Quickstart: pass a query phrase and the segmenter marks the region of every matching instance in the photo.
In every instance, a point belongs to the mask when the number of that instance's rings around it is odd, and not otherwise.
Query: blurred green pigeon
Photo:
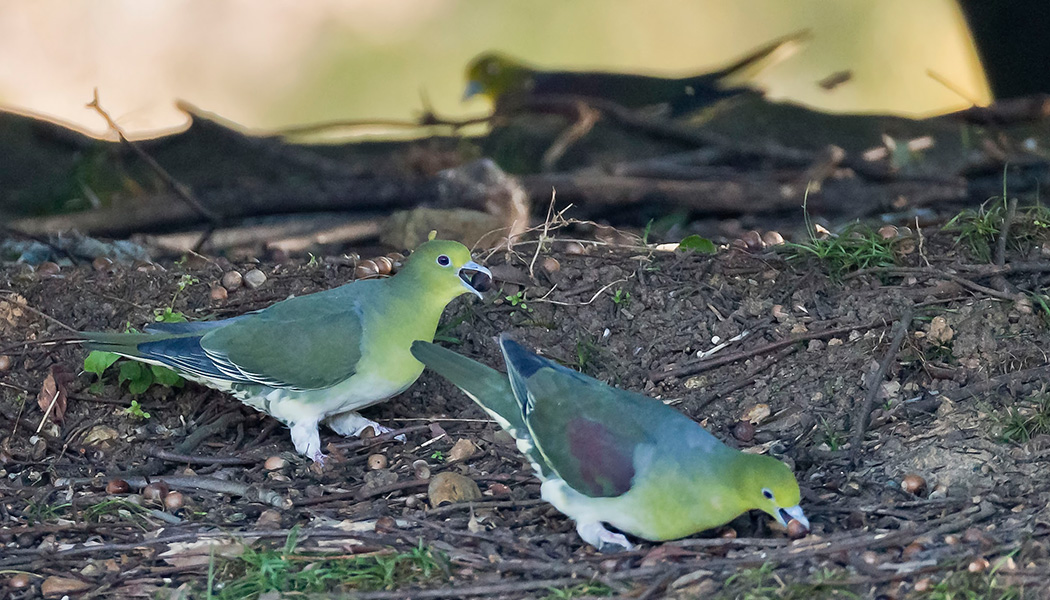
[[[799,505],[800,489],[788,466],[769,456],[744,453],[726,446],[694,421],[657,400],[618,389],[532,353],[504,335],[499,341],[508,370],[506,375],[426,341],[413,342],[412,354],[465,392],[515,438],[518,446],[532,463],[542,481],[541,497],[574,520],[581,538],[602,551],[633,548],[623,535],[606,530],[604,523],[641,538],[655,541],[679,538],[725,524],[750,509],[763,510],[784,526],[795,519],[808,530],[810,525]]]
[[[803,31],[774,41],[720,70],[682,78],[669,78],[629,73],[586,71],[549,71],[536,68],[500,53],[486,52],[473,59],[467,69],[468,84],[464,96],[464,101],[476,95],[486,96],[494,102],[519,101],[531,97],[554,95],[567,95],[605,99],[632,109],[669,105],[671,117],[698,109],[725,98],[753,90],[747,83],[760,70],[792,53],[810,33]]]
[[[408,388],[420,375],[424,366],[410,355],[410,346],[414,340],[432,340],[446,304],[467,291],[480,296],[492,279],[488,269],[472,261],[469,250],[459,242],[432,240],[420,245],[396,274],[389,278],[354,281],[334,289],[284,300],[258,311],[223,320],[182,323],[153,323],[142,333],[83,332],[89,349],[112,352],[128,358],[171,368],[185,378],[231,394],[249,406],[266,413],[290,427],[296,452],[323,463],[318,426],[321,421],[340,435],[358,435],[369,426],[378,434],[389,430],[358,414],[358,410],[396,395]]]

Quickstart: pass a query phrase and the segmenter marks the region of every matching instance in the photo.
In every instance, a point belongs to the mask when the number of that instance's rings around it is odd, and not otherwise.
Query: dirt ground
[[[140,267],[81,264],[50,273],[15,264],[0,267],[0,377],[0,597],[204,597],[209,578],[218,597],[279,597],[261,581],[294,581],[285,571],[326,573],[335,558],[360,557],[360,565],[388,565],[388,577],[290,584],[283,591],[328,591],[363,598],[575,598],[611,595],[630,598],[1050,598],[1050,485],[1045,474],[1050,455],[1049,312],[1023,292],[1048,286],[1050,261],[1046,238],[1008,249],[1004,269],[977,259],[949,233],[932,230],[894,245],[897,265],[844,272],[792,249],[728,247],[713,255],[593,241],[528,242],[483,256],[501,285],[482,301],[462,296],[447,309],[439,339],[460,353],[503,368],[493,336],[506,331],[529,347],[602,380],[670,402],[731,445],[777,456],[795,468],[813,532],[793,541],[763,514],[746,515],[719,530],[664,544],[642,542],[636,551],[603,556],[581,542],[570,521],[539,500],[539,485],[507,436],[459,391],[429,371],[405,394],[364,412],[408,439],[350,440],[322,431],[330,461],[321,470],[295,454],[284,427],[218,392],[192,384],[131,395],[112,370],[94,390],[78,345],[48,342],[77,330],[115,330],[149,323],[166,306],[192,319],[223,318],[352,280],[354,263],[346,258],[245,262],[209,259]],[[441,472],[461,473],[479,485],[480,500],[429,507],[428,484]],[[266,283],[212,298],[225,271],[262,270]],[[45,414],[36,401],[50,372],[65,393],[65,415]],[[183,494],[169,506],[142,497],[146,478]],[[854,440],[870,389],[876,395],[860,447]],[[892,338],[907,314],[912,315],[899,348]],[[106,489],[114,477],[128,481],[130,490]]]

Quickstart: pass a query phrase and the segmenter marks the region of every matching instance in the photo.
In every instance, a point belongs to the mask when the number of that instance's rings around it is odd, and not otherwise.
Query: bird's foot
[[[594,521],[577,523],[576,529],[578,533],[583,540],[603,553],[609,553],[623,551],[629,551],[633,549],[633,545],[628,541],[624,535],[611,532],[605,528],[601,522]]]
[[[354,411],[348,411],[328,418],[325,422],[327,426],[340,435],[347,437],[361,437],[361,435],[366,429],[371,428],[375,436],[381,435],[393,431],[393,430],[364,417]],[[395,437],[398,441],[405,442],[407,438],[403,435],[399,435]]]
[[[291,435],[293,443],[297,452],[309,458],[322,467],[325,460],[325,456],[321,451],[321,443],[316,423],[296,423],[291,428]]]

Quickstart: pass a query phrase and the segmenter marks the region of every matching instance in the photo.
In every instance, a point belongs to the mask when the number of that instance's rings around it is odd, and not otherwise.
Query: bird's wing
[[[657,445],[661,426],[659,419],[668,416],[655,409],[653,400],[616,389],[529,352],[505,336],[501,341],[512,387],[523,405],[523,417],[535,444],[552,470],[578,493],[593,497],[609,497],[622,495],[630,489],[640,463],[635,458],[640,455],[652,456],[651,449]],[[651,417],[657,417],[657,422],[645,423]]]
[[[232,380],[298,390],[323,389],[344,381],[355,373],[359,360],[366,349],[363,343],[361,313],[354,299],[330,294],[338,289],[280,302],[263,311],[248,315],[224,327],[209,331],[198,340],[204,357],[220,372]]]

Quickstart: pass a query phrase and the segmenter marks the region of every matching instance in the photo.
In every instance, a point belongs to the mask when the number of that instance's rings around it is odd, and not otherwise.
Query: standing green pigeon
[[[219,321],[150,324],[143,333],[84,332],[89,349],[108,351],[136,360],[168,367],[188,379],[231,394],[249,406],[266,413],[289,426],[296,451],[318,462],[323,462],[318,426],[321,421],[340,435],[357,435],[370,426],[377,433],[390,431],[359,415],[358,410],[401,393],[416,380],[424,368],[409,352],[414,340],[432,340],[444,309],[451,300],[468,291],[480,296],[492,279],[488,269],[472,261],[468,248],[457,242],[435,240],[420,245],[397,274],[390,278],[355,281],[334,289],[284,300],[259,311]]]
[[[415,341],[411,349],[416,358],[458,386],[513,436],[540,476],[542,498],[576,521],[576,529],[583,540],[601,550],[632,547],[624,536],[606,530],[604,523],[647,540],[675,539],[724,524],[750,509],[762,510],[784,525],[795,519],[808,530],[809,523],[799,505],[801,491],[789,467],[772,457],[745,453],[729,448],[688,417],[656,400],[615,388],[531,353],[503,334],[500,343],[508,371],[508,376],[429,342]]]
[[[473,59],[467,69],[468,84],[464,96],[464,101],[476,95],[486,96],[494,102],[518,101],[539,96],[568,95],[609,100],[628,108],[635,109],[668,104],[671,117],[704,107],[719,100],[752,90],[745,81],[755,73],[793,52],[809,34],[804,31],[774,41],[718,71],[681,78],[669,78],[631,73],[584,71],[551,71],[537,68],[497,52],[486,52]]]

